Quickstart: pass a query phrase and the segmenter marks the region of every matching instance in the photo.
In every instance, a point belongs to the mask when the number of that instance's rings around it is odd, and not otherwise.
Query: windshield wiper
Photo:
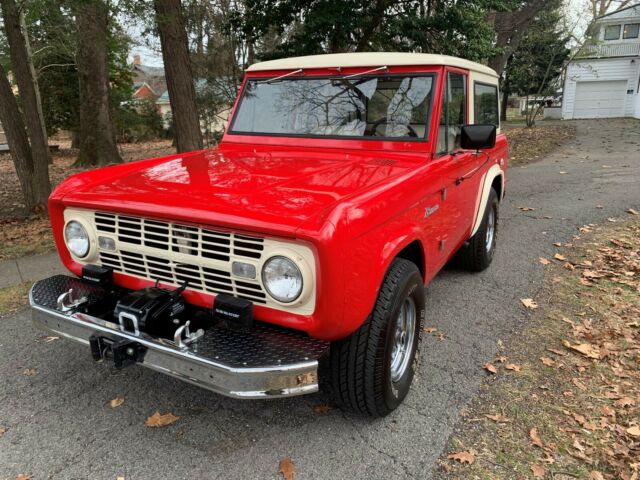
[[[382,70],[386,70],[389,68],[386,66],[382,66],[367,71],[349,75],[343,77],[339,77],[338,80],[344,80],[357,77],[371,73]]]
[[[269,84],[277,81],[292,75],[294,75],[298,73],[304,73],[303,69],[301,68],[274,78],[256,82],[257,84],[261,84],[265,83]]]

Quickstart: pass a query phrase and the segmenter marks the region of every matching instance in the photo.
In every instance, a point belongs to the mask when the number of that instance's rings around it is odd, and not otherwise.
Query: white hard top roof
[[[359,53],[345,53],[316,55],[286,58],[262,62],[251,65],[247,70],[248,72],[273,70],[306,69],[340,67],[369,67],[392,66],[441,65],[451,66],[483,73],[494,77],[498,76],[494,70],[482,64],[451,56],[433,54],[398,52],[361,52]]]

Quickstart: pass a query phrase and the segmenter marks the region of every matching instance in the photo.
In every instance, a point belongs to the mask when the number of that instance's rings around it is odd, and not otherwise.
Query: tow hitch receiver
[[[142,345],[134,341],[126,339],[114,340],[104,336],[94,334],[89,337],[90,346],[93,359],[97,361],[105,360],[110,356],[112,357],[114,366],[117,370],[137,363],[142,363],[147,349]]]

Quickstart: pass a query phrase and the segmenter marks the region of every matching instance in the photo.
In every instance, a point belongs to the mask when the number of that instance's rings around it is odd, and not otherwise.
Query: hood
[[[83,173],[71,180],[69,187],[61,189],[63,203],[72,206],[101,209],[246,229],[257,228],[263,230],[294,233],[298,226],[315,216],[330,211],[332,206],[348,197],[406,171],[411,163],[371,154],[351,153],[306,149],[278,151],[261,151],[246,149],[210,150],[140,162]]]

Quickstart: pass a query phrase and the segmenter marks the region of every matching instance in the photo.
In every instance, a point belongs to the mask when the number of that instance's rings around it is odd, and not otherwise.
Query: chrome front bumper
[[[312,339],[301,333],[260,324],[244,331],[215,328],[209,329],[197,342],[181,347],[168,340],[151,337],[141,332],[138,336],[122,331],[116,323],[79,312],[62,312],[56,305],[57,297],[71,288],[83,295],[95,295],[95,289],[76,278],[58,275],[35,283],[30,292],[29,297],[35,323],[61,336],[89,346],[90,338],[95,335],[114,341],[128,340],[142,346],[145,351],[144,356],[137,363],[141,365],[224,395],[237,398],[272,398],[299,395],[318,391],[318,359],[327,351],[328,343]]]

